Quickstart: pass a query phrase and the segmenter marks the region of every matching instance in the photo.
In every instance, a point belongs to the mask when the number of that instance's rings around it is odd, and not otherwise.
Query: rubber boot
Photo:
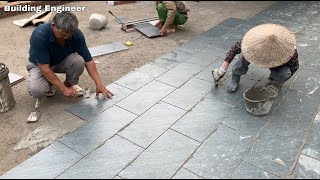
[[[235,90],[237,90],[239,86],[240,78],[241,76],[240,75],[232,74],[232,78],[230,82],[228,83],[226,87],[226,91],[229,93],[233,93],[237,91]]]

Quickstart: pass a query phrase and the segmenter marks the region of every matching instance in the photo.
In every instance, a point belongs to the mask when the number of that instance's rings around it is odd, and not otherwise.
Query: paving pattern
[[[135,71],[130,73],[107,87],[116,94],[114,98],[106,101],[102,98],[96,99],[94,94],[67,109],[71,113],[84,119],[87,123],[62,137],[52,144],[5,174],[0,178],[117,178],[168,178],[177,179],[186,178],[190,179],[223,178],[311,178],[320,179],[320,114],[319,110],[320,96],[320,3],[315,1],[291,2],[278,2],[247,20],[230,18],[191,40],[185,44]],[[225,87],[230,78],[230,70],[221,85],[215,88],[210,70],[221,65],[225,52],[251,28],[262,23],[276,23],[284,25],[296,33],[300,67],[293,77],[285,83],[267,116],[255,117],[246,112],[242,94],[248,88],[259,85],[264,85],[269,75],[269,71],[251,65],[247,74],[242,77],[239,90],[232,94],[226,93]],[[239,59],[238,55],[232,64]]]

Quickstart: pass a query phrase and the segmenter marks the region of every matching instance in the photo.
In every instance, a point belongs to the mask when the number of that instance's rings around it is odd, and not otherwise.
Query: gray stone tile
[[[168,103],[179,107],[186,110],[190,110],[193,107],[209,92],[210,92],[213,87],[213,84],[196,78],[192,78],[186,83],[183,86],[176,90],[168,96],[163,99],[163,101]]]
[[[143,151],[143,148],[137,146],[128,141],[116,136],[107,141],[105,144],[82,159],[76,164],[74,165],[58,177],[60,179],[79,179],[77,178],[86,179],[110,179],[114,177]]]
[[[284,25],[285,27],[289,29],[289,30],[293,32],[298,33],[302,32],[307,26],[306,24],[301,24],[289,22],[286,22]]]
[[[217,48],[213,47],[210,45],[201,51],[195,54],[188,59],[186,61],[191,63],[199,65],[205,67],[207,66],[216,60],[220,57],[224,50]]]
[[[308,141],[304,147],[302,151],[302,153],[306,155],[311,157],[320,161],[320,135],[318,134],[309,134]]]
[[[174,67],[180,63],[182,62],[178,62],[175,60],[169,59],[165,59],[159,58],[155,60],[149,63],[151,64],[162,68],[169,69],[170,69]]]
[[[178,173],[171,178],[174,179],[204,179],[192,173],[184,168],[182,168],[177,172]]]
[[[198,104],[190,111],[175,123],[171,128],[179,132],[200,142],[204,141],[208,136],[218,128],[220,122],[222,122],[224,117],[230,112],[231,108],[230,106],[222,104],[213,100],[206,98]]]
[[[105,141],[115,135],[119,131],[134,120],[137,116],[116,106],[114,106],[94,117],[90,122],[63,136],[59,141],[60,141],[81,154],[85,155],[89,153],[101,145],[105,143]]]
[[[199,145],[197,142],[178,133],[171,130],[168,130],[147,149],[129,166],[119,173],[119,176],[123,178],[134,179],[161,179],[159,178],[167,179],[171,178],[174,174],[182,165],[189,157],[195,150]]]
[[[139,24],[135,26],[136,29],[146,36],[150,38],[161,36],[159,28],[152,25],[153,24],[147,23],[142,23],[144,24]]]
[[[134,143],[146,148],[163,133],[182,116],[186,113],[186,111],[168,104],[163,102],[160,102],[151,108],[143,114],[127,127],[125,129],[118,133],[120,136],[124,137]]]
[[[116,104],[116,105],[121,107],[125,109],[138,115],[140,115],[143,113],[163,98],[173,91],[174,91],[175,88],[157,81],[153,81],[148,84],[124,99]]]
[[[249,164],[243,161],[241,163],[235,171],[231,178],[232,179],[279,179],[278,177],[274,175],[256,167]]]
[[[231,17],[232,18],[229,18],[218,24],[217,26],[220,26],[230,28],[234,28],[243,23],[244,21],[245,23],[245,20]]]
[[[304,93],[312,96],[313,95],[319,94],[320,90],[320,72],[316,72],[308,70],[301,69],[299,75],[298,73],[297,78],[294,83],[290,88],[290,89],[303,92]]]
[[[162,59],[175,61],[173,62],[182,62],[186,60],[192,56],[192,53],[180,47],[181,48],[177,48],[172,51],[169,52],[160,57]]]
[[[99,46],[93,47],[88,48],[91,55],[93,57],[99,56],[111,53],[126,50],[130,49],[129,48],[123,44],[119,42],[115,42],[111,43]]]
[[[12,179],[53,179],[81,159],[82,157],[80,154],[72,150],[61,143],[56,141],[30,158],[4,174],[3,174],[1,178]]]
[[[248,150],[252,145],[253,141],[253,137],[244,138],[240,138],[247,136],[247,135],[231,129],[222,125],[221,125],[216,132],[213,133],[197,150],[193,156],[183,167],[189,170],[202,177],[209,179],[223,179],[230,178],[233,172],[237,167],[243,157]]]
[[[303,32],[302,30],[302,33],[297,35],[297,45],[298,43],[302,43],[309,44],[310,46],[314,46],[319,44],[320,36],[320,32],[317,32],[308,30],[304,30]]]
[[[148,83],[167,71],[167,69],[161,68],[153,65],[147,64],[134,71],[133,71],[120,78],[120,79],[114,83],[128,88],[133,90],[137,90]]]
[[[68,107],[67,110],[68,111],[73,114],[83,119],[88,120],[92,119],[94,117],[100,113],[104,111],[127,96],[133,92],[133,91],[115,84],[111,84],[106,87],[114,94],[113,99],[109,99],[105,100],[100,93],[99,98],[96,98],[96,93],[92,94],[89,98],[85,99],[82,100],[75,104]]]
[[[315,159],[320,160],[320,111],[315,117],[311,128],[309,132],[309,135],[308,140],[302,151],[302,153]]]
[[[252,87],[256,83],[255,81],[244,78],[241,78],[238,90],[234,93],[230,93],[226,92],[226,84],[229,83],[231,77],[228,77],[224,82],[223,80],[222,84],[212,90],[206,97],[210,99],[214,99],[233,106],[237,106],[243,98],[243,95],[244,91]]]
[[[317,108],[319,104],[320,103],[318,98],[315,98],[311,96],[306,95],[302,93],[295,91],[288,90],[288,91],[277,110],[275,111],[280,114],[282,115],[281,119],[276,119],[272,121],[272,125],[273,124],[280,126],[285,126],[289,128],[302,130],[306,130],[313,119],[317,112]]]
[[[253,27],[254,26],[260,25],[262,24],[269,23],[273,22],[268,18],[263,16],[253,16],[253,17],[249,19],[244,23],[242,24],[248,25]]]
[[[204,67],[186,62],[183,62],[171,69],[167,72],[157,78],[156,80],[175,87],[177,88],[184,84],[186,82],[201,71]]]
[[[225,52],[227,52],[234,44],[242,39],[242,37],[232,35],[232,34],[229,33],[225,35],[217,38],[214,40],[213,40],[212,44],[209,45],[210,49],[221,49]],[[240,26],[242,26],[241,24]]]
[[[254,136],[258,135],[268,120],[266,117],[260,117],[254,116],[248,113],[245,107],[245,102],[241,101],[237,108],[232,109],[228,116],[222,123],[226,125],[227,126],[240,131],[240,132],[244,132],[254,137]]]
[[[265,170],[277,176],[282,177],[286,176],[289,172],[295,161],[295,157],[300,153],[300,149],[303,143],[304,132],[287,126],[272,123],[267,125],[256,141],[254,145],[244,159],[244,161],[248,162],[253,165]]]
[[[298,179],[320,179],[320,161],[304,155],[301,155],[295,169],[295,177]]]
[[[221,36],[225,34],[231,30],[232,28],[225,27],[219,26],[215,26],[213,27],[207,31],[199,35],[201,36],[211,38],[216,38]]]
[[[213,40],[213,38],[200,36],[194,36],[193,38],[180,47],[182,49],[192,54],[196,53],[202,50],[210,44]]]
[[[210,82],[214,83],[214,80],[212,76],[212,72],[216,67],[220,67],[221,63],[222,64],[220,60],[221,60],[221,58],[217,58],[212,64],[208,66],[195,76],[196,78]],[[224,76],[223,78],[225,78]]]
[[[242,24],[233,29],[225,35],[228,36],[230,35],[242,38],[245,34],[248,31],[253,27],[255,26]]]

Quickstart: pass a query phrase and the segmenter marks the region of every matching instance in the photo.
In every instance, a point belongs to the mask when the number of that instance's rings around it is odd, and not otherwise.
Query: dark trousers
[[[268,79],[269,81],[284,82],[288,80],[292,75],[290,68],[288,65],[283,65],[285,66],[274,67],[276,68],[270,68],[270,74]],[[239,61],[237,61],[234,65],[232,70],[232,74],[241,75],[239,76],[246,74],[248,70],[248,67],[250,63],[242,56]]]

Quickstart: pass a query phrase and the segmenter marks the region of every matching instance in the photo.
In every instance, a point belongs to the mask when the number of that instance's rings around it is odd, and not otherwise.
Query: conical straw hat
[[[263,68],[271,68],[275,67],[280,66],[288,62],[295,53],[296,43],[296,39],[294,34],[286,28],[280,25],[274,24],[263,24],[255,27],[251,29],[244,35],[241,46],[241,51],[246,60],[251,63]]]

